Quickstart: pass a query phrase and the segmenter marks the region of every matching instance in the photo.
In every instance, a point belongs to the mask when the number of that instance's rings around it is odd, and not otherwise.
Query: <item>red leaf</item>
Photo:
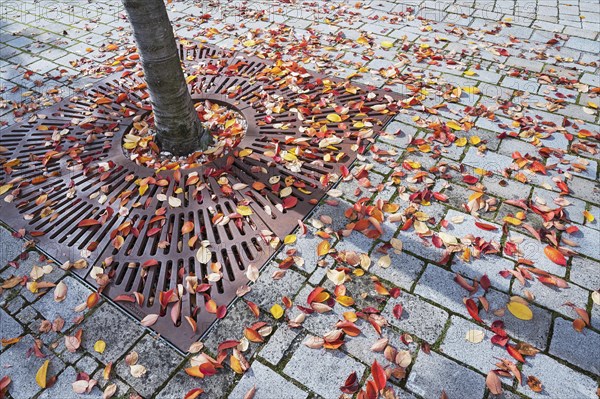
[[[403,308],[402,304],[398,304],[394,306],[393,311],[393,315],[398,319],[400,319],[402,315],[403,309]]]
[[[290,196],[288,197],[286,197],[283,201],[283,205],[284,209],[289,209],[294,207],[295,206],[296,206],[298,200],[296,197]]]
[[[372,365],[371,368],[371,373],[373,377],[378,393],[379,392],[385,387],[387,381],[387,377],[384,370],[379,363],[375,360]]]
[[[227,312],[227,307],[224,305],[220,305],[217,309],[216,315],[218,319],[220,319],[224,318]]]
[[[155,266],[156,266],[160,263],[155,259],[149,259],[141,265],[143,269],[144,268],[147,268]]]
[[[226,340],[228,341],[223,341],[223,342],[219,344],[218,349],[217,347],[218,352],[220,352],[227,349],[233,348],[240,344],[240,341],[234,340]]]
[[[493,231],[498,230],[498,228],[492,225],[485,223],[479,222],[475,222],[475,225],[480,228],[487,231]]]
[[[466,306],[469,313],[473,319],[474,319],[479,322],[483,322],[479,315],[479,310],[477,305],[473,299],[469,298],[468,298],[465,303]]]
[[[195,399],[199,396],[205,391],[200,388],[195,388],[189,391],[188,391],[184,397],[184,399]]]

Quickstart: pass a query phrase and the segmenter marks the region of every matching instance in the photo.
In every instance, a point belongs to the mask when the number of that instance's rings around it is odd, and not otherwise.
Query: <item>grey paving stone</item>
[[[443,259],[443,249],[435,247],[432,243],[430,239],[422,239],[415,234],[413,229],[405,231],[399,230],[396,238],[400,239],[403,243],[403,250],[422,258],[438,263]]]
[[[423,261],[404,252],[397,254],[392,248],[387,254],[391,260],[391,265],[386,268],[379,266],[378,262],[384,254],[375,250],[371,254],[372,265],[368,270],[377,276],[390,282],[404,290],[410,290],[413,284],[423,269],[425,265]]]
[[[474,217],[468,214],[463,213],[450,209],[445,218],[449,223],[448,223],[447,227],[443,227],[441,230],[446,233],[453,235],[460,239],[461,238],[471,235],[475,237],[481,237],[487,241],[494,241],[499,243],[502,236],[502,229],[500,225],[482,220],[478,220]],[[485,230],[476,226],[475,222],[480,222],[492,225],[492,226],[496,227],[496,230]],[[458,223],[453,221],[454,218],[463,218],[462,222]]]
[[[80,282],[72,277],[68,276],[62,280],[67,287],[67,294],[64,300],[60,302],[54,301],[54,289],[48,292],[32,305],[46,320],[53,321],[60,316],[65,320],[64,332],[71,327],[75,318],[86,314],[88,311],[87,309],[82,312],[76,312],[74,309],[79,305],[86,302],[86,300],[92,292]]]
[[[11,232],[4,227],[0,225],[0,263],[1,267],[5,265],[10,261],[16,258],[23,250],[24,245],[24,241],[16,238],[12,236]]]
[[[300,289],[306,278],[293,270],[289,269],[285,271],[285,275],[281,279],[275,280],[272,277],[273,272],[281,270],[276,262],[271,262],[262,270],[259,277],[255,283],[251,285],[251,290],[244,298],[253,302],[263,309],[268,310],[276,303],[281,302],[281,298],[286,296],[292,299]]]
[[[491,344],[490,340],[494,333],[460,317],[456,316],[451,316],[451,325],[448,329],[440,349],[441,352],[452,358],[469,365],[485,373],[494,368],[498,358],[506,357],[510,357],[505,349]],[[479,343],[472,343],[466,340],[467,333],[471,330],[478,330],[484,332],[484,340]],[[503,379],[505,382],[509,379]]]
[[[600,375],[600,334],[585,327],[581,334],[574,329],[571,321],[561,318],[555,319],[553,333],[549,353],[552,354],[596,375]]]
[[[22,326],[14,319],[10,315],[0,308],[0,339],[7,339],[14,338],[18,337],[22,335],[24,331]],[[0,347],[0,353],[7,349],[4,347]]]
[[[27,335],[17,343],[16,343],[0,354],[0,368],[4,369],[3,373],[9,376],[12,380],[9,390],[9,394],[15,399],[29,399],[35,396],[41,389],[35,381],[35,377],[38,370],[46,360],[50,360],[47,376],[49,378],[60,373],[65,367],[64,363],[58,358],[52,355],[46,347],[42,347],[41,352],[49,356],[45,358],[39,358],[33,355],[27,356],[27,352],[34,344],[34,339],[31,335]]]
[[[494,321],[499,320],[504,322],[504,328],[511,337],[530,344],[542,350],[546,349],[552,321],[552,316],[551,312],[533,304],[529,306],[533,314],[532,320],[522,320],[517,318],[507,310],[506,306],[510,300],[508,295],[491,289],[486,295],[489,305],[489,312],[482,311],[480,314],[482,318],[487,325],[491,325]]]
[[[352,231],[350,235],[344,237],[337,242],[334,247],[336,251],[340,252],[343,251],[353,251],[359,253],[369,253],[374,243],[374,240],[366,236],[362,233],[357,231]],[[316,246],[315,249],[316,252]]]
[[[455,274],[434,265],[428,265],[425,271],[421,277],[414,291],[414,293],[442,306],[453,312],[469,317],[463,299],[469,296],[469,293],[458,285],[454,280]]]
[[[336,303],[331,311],[324,313],[319,313],[315,312],[306,316],[303,327],[310,332],[316,335],[322,336],[327,332],[332,330],[337,322],[344,319],[342,315],[347,309]],[[306,299],[315,287],[306,284],[295,299],[294,304],[302,306],[308,306]],[[294,306],[289,312],[289,317],[292,319],[302,312]]]
[[[352,372],[356,372],[359,380],[361,379],[365,371],[366,367],[352,358],[340,351],[332,351],[324,349],[312,349],[303,344],[300,344],[294,355],[286,365],[283,370],[284,373],[293,378],[319,395],[326,399],[335,399],[339,397],[341,393],[338,387],[342,386],[345,380]]]
[[[456,256],[452,261],[451,270],[471,279],[475,279],[480,280],[483,275],[487,275],[490,280],[492,287],[502,291],[508,292],[510,284],[510,278],[504,278],[499,273],[504,270],[510,270],[514,269],[514,262],[494,255],[482,255],[482,258],[472,258],[469,263],[465,261],[460,257]]]
[[[600,231],[584,226],[579,226],[579,231],[572,234],[567,234],[567,237],[575,242],[579,246],[572,248],[579,253],[597,260],[600,260]]]
[[[358,319],[355,323],[362,333],[354,337],[346,337],[344,345],[342,349],[346,352],[369,367],[376,359],[384,368],[392,364],[384,357],[384,352],[372,352],[371,347],[379,338],[388,338],[388,344],[398,350],[409,350],[414,357],[414,355],[418,346],[415,342],[409,345],[405,345],[401,340],[400,334],[390,328],[383,328],[381,336],[377,333],[370,323],[362,319]]]
[[[195,388],[202,388],[204,392],[201,397],[220,399],[225,397],[226,392],[228,392],[236,374],[229,369],[222,369],[217,374],[207,378],[200,379],[196,378],[192,378],[186,374],[183,370],[179,372],[171,379],[167,383],[162,390],[156,394],[156,399],[168,399],[183,398],[187,392]]]
[[[39,252],[35,251],[28,251],[20,255],[18,260],[15,261],[0,274],[0,278],[7,279],[13,276],[26,277],[31,281],[31,272],[34,267],[39,267],[52,266],[52,271],[35,281],[42,282],[56,282],[64,275],[64,271],[56,264],[46,260],[42,261]],[[53,290],[40,290],[35,293],[31,292],[25,285],[19,285],[11,289],[12,292],[19,292],[22,297],[28,302],[34,302],[40,295]]]
[[[536,356],[527,358],[527,362],[523,366],[522,371],[525,382],[528,376],[533,375],[542,382],[543,388],[542,392],[538,393],[532,391],[527,384],[522,385],[517,388],[518,392],[526,395],[534,399],[551,398],[580,399],[596,399],[597,382],[591,378],[575,371],[551,358],[543,354],[537,354]]]
[[[545,255],[544,250],[548,244],[544,243],[541,243],[535,239],[509,230],[507,241],[516,242],[518,251],[514,256],[509,256],[505,254],[508,257],[515,260],[522,258],[533,261],[534,266],[555,275],[563,277],[566,273],[566,268],[562,266],[558,265],[553,262]]]
[[[255,386],[256,390],[254,398],[259,399],[270,399],[275,397],[284,399],[298,399],[307,398],[309,393],[299,388],[290,381],[258,361],[254,361],[249,370],[245,372],[241,379],[228,397],[233,399],[242,397],[251,389]]]
[[[355,302],[353,307],[360,310],[370,307],[376,308],[380,308],[382,304],[387,300],[387,297],[380,295],[376,292],[375,287],[371,279],[371,275],[366,274],[362,276],[351,276],[350,280],[345,282],[344,285],[346,289],[346,295],[351,296]],[[335,285],[327,278],[321,286],[331,293],[335,290]],[[390,288],[388,284],[383,283]]]
[[[571,263],[570,276],[571,281],[581,286],[591,290],[596,290],[600,289],[600,263],[592,260],[579,257],[574,257]]]
[[[124,359],[120,360],[115,366],[116,373],[139,393],[143,396],[151,396],[167,379],[183,361],[183,357],[161,339],[146,334],[131,350],[138,352],[139,358],[138,363],[146,367],[147,371],[142,377],[138,378],[131,375],[130,368],[126,363]]]
[[[96,370],[98,369],[99,365],[99,364],[95,359],[88,355],[85,355],[77,362],[76,367],[77,369],[90,375],[93,375]]]
[[[447,312],[423,300],[418,297],[404,292],[399,298],[391,298],[382,313],[389,323],[403,331],[410,333],[430,343],[434,343],[439,337],[443,329],[448,318]],[[393,314],[393,309],[398,304],[402,305],[403,311],[399,320]]]
[[[600,204],[600,184],[598,181],[590,182],[590,180],[581,178],[582,177],[575,176],[569,181],[568,186],[572,193],[572,196],[597,205]]]
[[[295,249],[296,251],[295,256],[301,257],[304,261],[304,265],[299,269],[306,271],[307,273],[311,273],[318,267],[317,263],[319,259],[316,252],[316,246],[323,240],[309,231],[309,233],[305,236],[300,237],[295,244],[291,245],[285,246],[277,256],[281,260],[286,259],[286,252],[291,249]]]
[[[513,162],[512,158],[489,151],[482,154],[478,152],[477,148],[470,147],[462,161],[465,164],[477,168],[496,173],[500,173],[507,168],[509,168]]]
[[[486,192],[492,195],[507,199],[528,199],[531,192],[531,188],[529,185],[500,176],[494,174],[494,175],[484,177],[483,182],[486,188]]]
[[[254,315],[244,300],[237,300],[229,309],[226,317],[218,321],[211,329],[203,341],[207,349],[215,355],[217,354],[217,348],[220,343],[226,340],[240,340],[243,336],[243,332],[245,327],[249,326],[258,321],[270,322],[265,312],[261,312],[258,320]],[[250,343],[249,349],[245,354],[250,357],[256,350],[259,344],[255,343]]]
[[[570,204],[563,209],[569,220],[579,223],[583,223],[584,219],[583,212],[586,208],[585,202],[576,198],[559,196],[559,193],[553,192],[538,188],[534,188],[532,195],[533,202],[544,204],[552,209],[560,207],[554,201],[562,197],[567,200]],[[541,202],[537,199],[541,199]]]
[[[485,380],[483,376],[433,351],[428,354],[421,351],[417,357],[416,361],[411,370],[407,380],[406,388],[414,393],[427,398],[439,398],[444,390],[449,398],[482,398],[485,390]]]
[[[300,331],[299,329],[291,328],[286,324],[281,324],[274,333],[270,336],[269,340],[259,353],[261,357],[273,365],[277,365],[285,355],[292,342],[298,335]]]
[[[72,366],[68,366],[58,377],[57,382],[51,387],[42,391],[42,393],[37,397],[40,399],[53,399],[57,398],[64,399],[81,399],[81,395],[74,392],[72,385],[77,379],[77,371]],[[99,399],[103,396],[101,391],[97,386],[92,389],[90,393],[86,393],[85,398],[94,398]]]
[[[102,363],[114,362],[129,350],[132,345],[142,336],[144,330],[141,325],[123,314],[111,304],[105,302],[98,307],[92,314],[87,315],[81,326],[85,333],[84,333],[81,346],[95,357]],[[99,340],[104,340],[106,343],[106,350],[101,354],[95,351],[92,346]]]
[[[576,313],[569,307],[563,305],[568,302],[574,303],[576,306],[585,308],[588,301],[589,291],[586,290],[574,284],[570,284],[568,288],[560,289],[556,287],[545,285],[536,280],[534,281],[527,281],[525,287],[518,283],[513,284],[512,291],[513,295],[519,295],[524,296],[526,290],[535,296],[533,302],[571,318],[577,317]]]

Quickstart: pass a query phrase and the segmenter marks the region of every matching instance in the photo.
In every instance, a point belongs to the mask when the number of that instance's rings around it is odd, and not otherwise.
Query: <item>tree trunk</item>
[[[156,133],[156,140],[162,151],[167,151],[175,155],[186,155],[196,150],[205,149],[211,138],[199,119],[193,105],[185,80],[177,50],[175,39],[163,0],[121,0],[130,20],[141,61],[153,108]]]

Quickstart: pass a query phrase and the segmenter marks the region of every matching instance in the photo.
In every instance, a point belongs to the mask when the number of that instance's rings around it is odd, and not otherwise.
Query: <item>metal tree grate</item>
[[[247,133],[237,148],[213,162],[191,169],[158,171],[138,165],[124,154],[120,143],[136,120],[151,113],[144,81],[135,73],[116,73],[102,80],[86,91],[42,111],[28,121],[17,124],[3,131],[0,140],[5,152],[0,154],[3,169],[0,173],[1,184],[11,184],[10,202],[2,201],[2,219],[13,228],[26,230],[42,249],[58,261],[83,266],[78,260],[86,258],[87,267],[72,270],[94,285],[99,287],[96,274],[101,271],[111,279],[102,292],[140,320],[150,314],[164,315],[151,328],[184,351],[207,330],[216,317],[206,304],[227,305],[235,298],[237,289],[248,283],[246,272],[250,263],[259,268],[274,254],[267,231],[281,239],[291,233],[327,192],[320,179],[350,165],[356,156],[351,146],[356,143],[367,110],[394,97],[393,93],[380,91],[354,84],[356,93],[340,90],[340,81],[315,74],[301,74],[301,87],[287,79],[267,79],[262,72],[273,65],[261,59],[208,46],[179,46],[187,76],[193,76],[188,88],[196,101],[207,99],[230,106],[242,114],[248,124]],[[313,102],[333,93],[336,104],[360,104],[348,111],[347,126],[328,124],[344,140],[333,149],[329,146],[319,147],[319,139],[308,136],[298,115],[292,108],[308,98]],[[273,161],[273,155],[286,152],[297,154],[298,168],[291,169]],[[375,112],[368,117],[375,133],[391,119],[393,112]],[[219,222],[226,215],[235,215],[238,204],[246,199],[253,213],[225,223]],[[281,113],[268,113],[265,98],[285,105]],[[222,279],[212,282],[210,265],[216,261],[221,265]],[[196,255],[203,239],[208,241],[210,254],[200,261]],[[292,207],[281,198],[280,191],[286,185],[291,186]],[[231,188],[237,183],[247,184],[246,188],[225,193],[223,189],[223,177]],[[334,111],[327,103],[316,117],[321,120]],[[117,98],[123,92],[128,96],[121,103],[98,101],[105,98]],[[182,225],[190,220],[195,228],[182,235]],[[81,222],[90,218],[101,223],[79,228]],[[167,197],[176,197],[182,206],[171,207]],[[250,156],[240,156],[240,149],[252,150]],[[324,94],[323,81],[333,88]],[[140,189],[141,181],[148,184],[145,191]],[[280,177],[280,183],[269,182],[274,177]],[[194,331],[188,321],[198,323]],[[187,289],[198,284],[202,289]],[[197,240],[189,245],[195,235]]]

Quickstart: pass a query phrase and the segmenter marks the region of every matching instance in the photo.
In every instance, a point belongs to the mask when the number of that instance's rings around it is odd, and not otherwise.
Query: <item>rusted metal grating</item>
[[[87,91],[44,110],[36,117],[2,131],[0,145],[6,147],[2,162],[18,158],[19,163],[0,171],[3,184],[12,180],[14,199],[9,203],[2,201],[2,220],[15,229],[23,228],[38,241],[39,247],[62,263],[86,258],[89,266],[74,272],[98,287],[91,273],[92,266],[103,266],[111,281],[102,292],[111,299],[141,293],[141,305],[122,301],[116,302],[140,320],[148,314],[164,314],[152,328],[184,351],[207,330],[216,317],[205,309],[205,302],[210,298],[218,305],[228,305],[235,297],[237,288],[249,282],[245,274],[250,263],[260,268],[275,251],[261,232],[272,231],[279,239],[290,234],[328,190],[319,181],[323,175],[340,172],[340,168],[351,164],[356,156],[351,147],[360,128],[352,126],[353,117],[362,120],[359,110],[382,102],[383,95],[394,97],[393,93],[374,90],[360,85],[357,93],[336,93],[336,104],[364,101],[363,108],[350,111],[346,132],[351,132],[337,148],[346,155],[334,162],[323,160],[332,150],[318,147],[318,141],[302,132],[302,122],[288,105],[270,121],[260,99],[267,94],[289,105],[309,96],[317,100],[323,95],[321,81],[326,78],[316,74],[306,75],[302,92],[288,84],[286,80],[266,81],[255,78],[270,64],[261,59],[208,46],[180,46],[180,54],[188,75],[197,77],[188,84],[194,99],[224,103],[238,110],[248,122],[248,130],[238,149],[252,149],[252,156],[238,157],[236,150],[211,163],[193,169],[157,171],[137,165],[125,156],[120,144],[123,136],[130,130],[136,116],[147,116],[150,110],[143,81],[135,74],[115,74],[100,81]],[[195,292],[184,289],[180,301],[161,307],[160,298],[187,285],[187,279],[193,275],[202,283],[208,283],[209,262],[220,262],[224,278],[211,284],[208,292]],[[299,158],[304,162],[293,172],[273,162],[267,151],[292,149],[298,145],[295,139],[306,139],[308,144]],[[268,180],[274,176],[292,179],[292,195],[298,201],[294,207],[285,210],[277,190]],[[213,223],[215,212],[228,215],[236,212],[237,202],[249,199],[252,214],[243,218],[241,223]],[[210,242],[210,261],[202,264],[196,257],[198,243],[192,247],[187,244],[192,235]],[[217,179],[225,175],[230,185],[245,183],[248,188],[225,196]],[[100,97],[115,98],[121,92],[129,95],[124,102],[98,105],[94,100]],[[375,132],[392,118],[392,113],[372,115]],[[142,193],[137,182],[146,177],[156,182]],[[173,208],[159,194],[179,198],[182,206]],[[81,228],[77,225],[84,219],[101,220],[102,224]],[[194,173],[206,184],[201,186],[184,184]],[[181,228],[186,221],[194,222],[194,231],[181,235]],[[176,321],[169,317],[173,306],[181,306]],[[186,317],[196,321],[198,328],[194,333],[186,321]],[[258,190],[251,186],[257,181],[265,184],[266,188]],[[335,111],[323,107],[321,116]],[[130,210],[127,215],[118,212],[121,207]],[[114,244],[115,238],[122,243],[118,251]],[[373,99],[365,97],[368,92],[377,94]],[[334,130],[341,136],[343,130],[333,125]],[[163,208],[165,212],[157,217],[157,210]]]

